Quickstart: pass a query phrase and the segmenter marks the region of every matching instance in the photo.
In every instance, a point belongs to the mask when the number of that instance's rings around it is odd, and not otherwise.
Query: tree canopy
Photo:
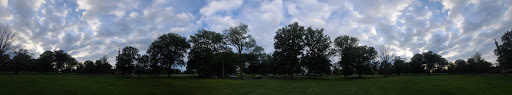
[[[168,77],[170,77],[171,67],[174,65],[183,65],[184,63],[183,56],[184,58],[185,54],[190,47],[190,45],[186,40],[186,38],[178,35],[179,34],[173,33],[169,33],[163,35],[159,37],[154,41],[152,42],[147,51],[147,54],[154,59],[154,62],[158,64],[167,66],[168,70]]]

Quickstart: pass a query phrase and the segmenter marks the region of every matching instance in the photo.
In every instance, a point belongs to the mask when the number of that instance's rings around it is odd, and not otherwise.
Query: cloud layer
[[[434,51],[451,61],[468,58],[476,52],[480,52],[487,61],[496,62],[496,57],[493,53],[495,47],[493,38],[499,40],[504,33],[512,28],[512,1],[506,0],[452,0],[448,1],[430,0],[415,1],[411,0],[388,0],[384,1],[348,0],[237,0],[182,0],[172,1],[164,0],[142,1],[134,0],[54,0],[50,1],[34,0],[0,0],[0,22],[9,25],[16,31],[20,32],[20,44],[26,49],[34,53],[34,57],[47,50],[64,50],[81,61],[90,60],[96,60],[105,54],[113,65],[115,56],[118,49],[127,46],[133,46],[137,48],[144,54],[150,43],[158,36],[170,32],[177,33],[183,36],[189,36],[201,29],[206,29],[221,32],[225,29],[243,23],[248,24],[250,28],[250,34],[254,36],[258,45],[263,46],[268,53],[273,52],[273,37],[277,29],[297,21],[301,25],[316,28],[325,28],[324,32],[333,39],[337,36],[344,35],[354,36],[361,40],[360,44],[374,46],[378,48],[386,45],[391,47],[395,55],[404,57],[408,59],[417,53],[428,51]]]

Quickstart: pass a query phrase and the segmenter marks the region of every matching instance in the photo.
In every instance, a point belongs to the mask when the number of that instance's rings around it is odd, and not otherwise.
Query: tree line
[[[503,36],[501,46],[496,42],[497,49],[495,51],[499,64],[493,66],[491,62],[485,61],[478,52],[466,60],[462,59],[450,62],[438,54],[431,51],[415,54],[408,63],[404,57],[394,56],[390,46],[382,46],[377,49],[372,46],[360,45],[358,38],[345,35],[337,36],[332,42],[330,37],[323,33],[324,29],[315,29],[302,26],[295,22],[277,30],[274,39],[274,52],[269,54],[264,52],[264,48],[256,44],[256,40],[249,34],[248,25],[243,24],[225,29],[221,33],[204,29],[199,30],[188,39],[175,33],[169,33],[160,36],[151,43],[146,53],[141,55],[137,48],[128,45],[118,51],[115,66],[110,65],[106,55],[95,61],[88,60],[81,63],[62,50],[46,51],[36,58],[32,58],[33,54],[24,49],[19,49],[15,44],[17,32],[12,31],[6,26],[0,26],[0,55],[0,70],[4,72],[36,72],[45,73],[49,72],[81,74],[116,74],[125,76],[160,75],[165,74],[169,77],[173,74],[181,73],[196,74],[200,77],[218,77],[223,78],[234,75],[241,78],[246,74],[277,75],[292,78],[297,75],[314,77],[328,75],[342,75],[346,77],[355,74],[359,77],[366,75],[377,75],[424,74],[444,74],[448,73],[457,74],[477,74],[510,72],[512,67],[510,63],[512,59],[512,31],[507,31]],[[177,67],[186,65],[186,69],[183,73]]]

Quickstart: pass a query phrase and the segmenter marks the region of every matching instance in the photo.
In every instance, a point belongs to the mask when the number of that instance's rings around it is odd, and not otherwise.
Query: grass
[[[512,88],[512,76],[496,75],[412,75],[401,76],[375,77],[359,79],[346,79],[330,77],[326,79],[300,79],[294,80],[274,79],[252,80],[214,79],[195,79],[173,78],[169,79],[165,78],[127,78],[115,76],[93,75],[70,75],[48,74],[22,74],[18,75],[6,74],[0,74],[0,94],[5,95],[72,95],[76,94],[81,95],[95,95],[99,94],[110,95],[118,95],[122,94],[129,95],[155,95],[164,94],[187,95],[193,94],[198,95],[214,95],[218,94],[223,95],[227,94],[258,95],[283,95],[324,94],[358,94],[373,95],[377,94],[382,95],[396,94],[409,95],[432,95],[447,94],[470,95],[479,95],[483,94],[492,95],[510,95]]]

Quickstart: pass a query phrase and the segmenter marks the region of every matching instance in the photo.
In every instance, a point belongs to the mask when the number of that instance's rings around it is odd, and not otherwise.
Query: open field
[[[8,74],[0,74],[0,94],[5,95],[42,95],[70,94],[91,95],[95,94],[116,95],[124,94],[125,95],[131,95],[135,94],[140,95],[149,95],[166,94],[185,95],[194,94],[198,95],[227,94],[275,95],[292,94],[294,95],[301,94],[368,94],[372,95],[379,94],[428,95],[450,94],[467,95],[480,94],[495,95],[510,95],[512,90],[512,76],[496,75],[416,75],[398,76],[380,77],[357,79],[345,79],[328,77],[330,79],[298,79],[294,80],[274,79],[252,80],[214,79],[166,78],[124,78],[116,76],[94,75],[70,75],[48,74],[22,74],[18,75]]]

